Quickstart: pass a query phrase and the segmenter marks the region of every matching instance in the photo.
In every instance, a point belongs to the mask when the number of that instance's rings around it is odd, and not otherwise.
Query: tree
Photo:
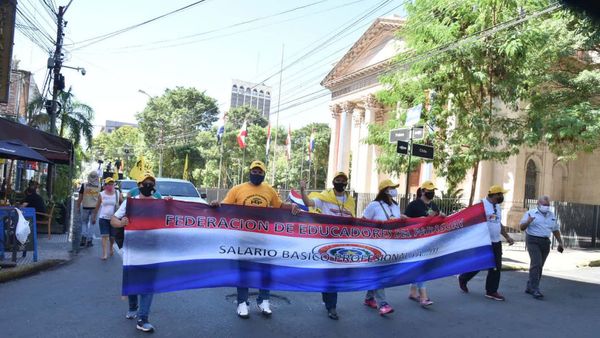
[[[256,125],[262,127],[266,127],[269,121],[264,117],[260,111],[253,107],[245,105],[234,108],[227,112],[227,121],[233,129],[238,129],[242,126],[244,121],[246,121],[248,125]]]
[[[564,11],[532,19],[512,28],[498,31],[486,37],[465,42],[445,52],[419,59],[414,56],[424,55],[439,46],[449,45],[498,24],[515,18],[519,12],[532,13],[545,8],[550,1],[482,0],[470,0],[458,2],[447,0],[422,0],[407,5],[408,19],[399,36],[406,41],[407,51],[398,55],[398,63],[409,65],[408,69],[399,71],[382,79],[391,89],[380,94],[380,99],[393,106],[399,101],[403,109],[428,100],[427,90],[435,90],[436,96],[430,111],[426,110],[422,116],[422,123],[435,128],[435,132],[427,137],[426,141],[434,145],[436,152],[433,162],[439,174],[446,177],[452,190],[463,180],[469,170],[473,171],[470,204],[473,200],[480,161],[505,161],[520,150],[520,146],[529,139],[533,143],[541,140],[539,132],[553,124],[543,118],[542,110],[536,107],[536,93],[545,92],[540,96],[553,95],[551,90],[541,90],[553,71],[566,55],[573,55],[577,46],[586,45],[575,39],[584,38],[588,41],[598,33],[584,20]],[[391,127],[404,124],[404,114],[382,127],[371,127],[368,143],[381,145],[388,140],[384,137]],[[387,170],[401,166],[390,161],[395,148],[388,145],[382,149],[385,154],[379,164]],[[567,34],[566,30],[573,26],[586,27],[587,34]],[[567,110],[581,104],[586,107],[586,100],[575,99],[565,105]],[[527,114],[513,114],[505,112],[528,108]],[[580,114],[594,115],[588,111],[579,110]],[[528,107],[523,103],[531,100],[532,104]]]
[[[139,157],[143,156],[148,160],[152,159],[149,155],[149,147],[146,146],[141,132],[138,128],[130,126],[123,126],[110,133],[103,132],[99,134],[93,139],[92,144],[93,152],[96,160],[102,160],[106,163],[111,162],[113,163],[117,160],[122,160],[125,176]]]
[[[93,128],[92,122],[94,118],[94,110],[89,106],[76,100],[71,88],[67,91],[61,91],[58,96],[59,106],[57,116],[60,123],[59,134],[60,137],[68,136],[72,141],[75,146],[80,144],[82,136],[86,142],[88,149],[92,146]]]

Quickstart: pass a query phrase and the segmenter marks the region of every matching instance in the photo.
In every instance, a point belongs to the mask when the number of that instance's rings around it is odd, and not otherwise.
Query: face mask
[[[435,196],[435,192],[433,191],[427,191],[429,192],[425,192],[424,195],[426,198],[430,200],[434,198]]]
[[[499,204],[503,203],[504,199],[504,196],[499,196],[497,199],[497,204]]]
[[[265,177],[264,175],[254,174],[251,173],[249,176],[250,182],[255,185],[259,185],[263,182]]]
[[[140,188],[140,192],[143,196],[148,197],[152,195],[155,190],[154,187],[154,185],[150,183],[145,183]]]
[[[333,185],[334,185],[334,189],[338,192],[344,192],[347,185],[347,183],[338,183],[334,182]]]
[[[397,197],[398,193],[396,189],[391,189],[387,191],[387,193],[390,197],[395,198]]]
[[[538,205],[538,210],[542,213],[547,213],[549,210],[549,206],[543,205]]]
[[[104,187],[105,191],[109,192],[113,192],[114,190],[114,186],[112,185],[107,185]]]

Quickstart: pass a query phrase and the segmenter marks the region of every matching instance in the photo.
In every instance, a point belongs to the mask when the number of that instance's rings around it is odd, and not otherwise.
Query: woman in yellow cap
[[[399,219],[406,218],[406,216],[402,215],[398,204],[394,199],[398,196],[396,188],[400,185],[394,184],[391,180],[387,179],[379,183],[379,191],[376,197],[366,208],[363,212],[363,218],[378,221],[386,221],[392,219]],[[369,290],[366,295],[364,302],[365,305],[375,309],[379,308],[379,314],[383,315],[394,312],[392,307],[387,303],[385,296],[385,289],[381,289],[373,290]]]
[[[101,259],[106,260],[109,254],[113,257],[113,246],[115,242],[115,234],[116,230],[111,226],[110,221],[112,216],[118,208],[122,201],[120,194],[115,189],[115,180],[111,177],[107,177],[104,182],[104,188],[102,192],[100,192],[96,206],[92,214],[92,222],[95,223],[98,216],[99,218],[99,225],[102,241],[102,254]]]

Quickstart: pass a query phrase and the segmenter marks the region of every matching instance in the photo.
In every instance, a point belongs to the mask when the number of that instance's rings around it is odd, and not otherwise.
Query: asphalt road
[[[320,300],[320,294],[311,293],[274,292],[272,300],[273,316],[265,319],[257,312],[255,301],[251,305],[251,318],[246,320],[238,318],[235,312],[235,288],[221,288],[186,291],[155,295],[150,318],[157,330],[152,334],[157,337],[491,337],[600,337],[600,284],[585,283],[549,277],[542,278],[542,289],[546,296],[544,300],[537,300],[523,293],[527,274],[520,272],[504,272],[502,278],[500,290],[507,298],[506,302],[491,301],[483,297],[484,272],[469,283],[471,293],[463,294],[458,290],[456,278],[450,277],[428,283],[430,297],[436,303],[429,309],[423,309],[407,298],[408,286],[395,287],[387,290],[389,301],[396,311],[385,318],[362,304],[364,292],[357,292],[340,294],[338,307],[339,321],[329,319]],[[119,296],[121,281],[121,259],[117,255],[107,262],[99,259],[99,246],[85,251],[67,265],[32,276],[0,285],[0,302],[2,309],[0,320],[0,337],[130,337],[149,335],[136,330],[134,321],[124,319],[128,303]]]

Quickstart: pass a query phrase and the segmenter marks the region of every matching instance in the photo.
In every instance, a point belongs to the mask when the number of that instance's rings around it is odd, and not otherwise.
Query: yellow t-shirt
[[[261,207],[272,207],[277,208],[281,207],[282,201],[278,194],[270,185],[263,183],[257,186],[249,182],[234,186],[231,190],[229,190],[222,203],[227,204],[231,204]]]

